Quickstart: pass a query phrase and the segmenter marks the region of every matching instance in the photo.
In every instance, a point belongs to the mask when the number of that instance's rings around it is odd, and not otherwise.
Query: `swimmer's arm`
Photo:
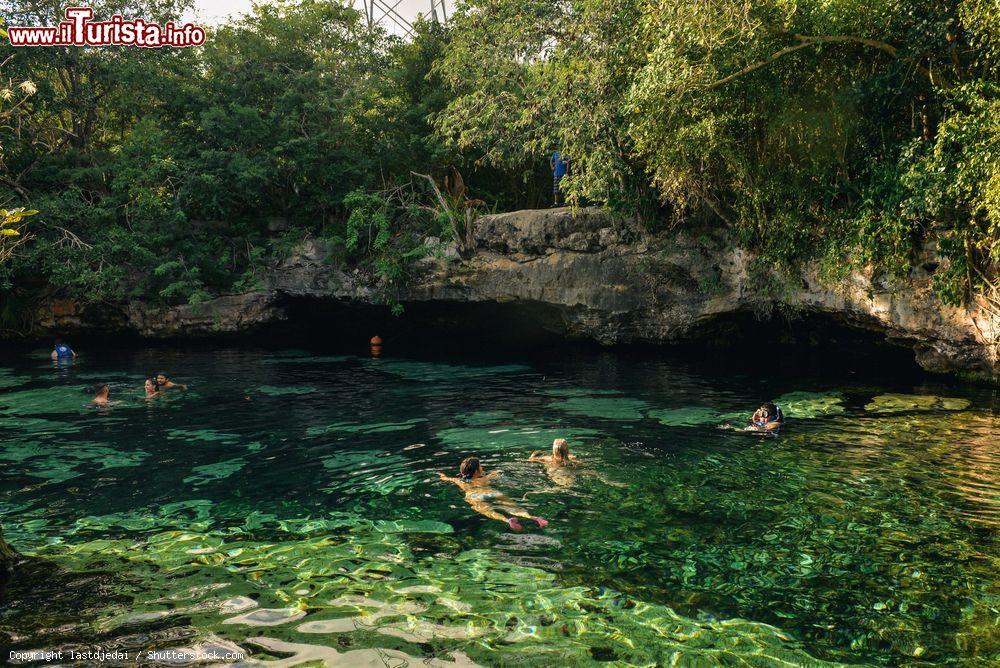
[[[482,479],[491,479],[500,475],[502,475],[502,471],[498,470],[494,470],[489,473],[485,474]]]
[[[453,477],[448,476],[444,473],[438,472],[437,474],[439,478],[443,481],[450,482],[455,484],[459,484],[462,482],[458,479]]]
[[[544,461],[546,457],[540,456],[543,451],[537,450],[532,452],[527,461]]]
[[[179,388],[186,391],[189,387],[185,384],[181,384],[175,383],[169,380],[165,385],[165,387],[170,388]]]

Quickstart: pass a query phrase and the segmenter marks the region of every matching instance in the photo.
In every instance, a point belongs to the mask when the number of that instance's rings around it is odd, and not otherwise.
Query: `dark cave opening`
[[[388,307],[299,298],[287,303],[288,320],[264,330],[269,341],[367,353],[369,339],[376,334],[383,340],[386,354],[463,358],[523,356],[528,359],[554,354],[592,354],[610,349],[592,340],[566,336],[563,309],[543,303],[451,302],[408,302],[402,315],[394,317]],[[639,341],[609,347],[619,354],[678,358],[694,362],[722,373],[746,372],[766,365],[770,374],[795,374],[805,370],[826,373],[914,379],[926,374],[915,362],[913,350],[906,343],[888,341],[885,334],[866,323],[847,322],[832,313],[777,313],[762,319],[750,312],[737,312],[716,317],[667,342]]]

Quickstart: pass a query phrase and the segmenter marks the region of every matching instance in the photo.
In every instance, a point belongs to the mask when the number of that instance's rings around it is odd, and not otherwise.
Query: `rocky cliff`
[[[630,223],[615,221],[602,211],[560,209],[516,212],[482,217],[475,225],[476,252],[462,260],[453,249],[428,240],[431,252],[396,298],[405,303],[509,303],[540,307],[525,313],[545,313],[545,326],[567,336],[591,338],[607,344],[641,341],[664,342],[693,337],[722,315],[775,309],[828,314],[846,324],[883,333],[890,340],[914,349],[918,363],[928,370],[966,374],[995,381],[1000,377],[1000,322],[982,309],[955,308],[942,304],[931,289],[932,273],[938,264],[929,248],[927,261],[906,279],[890,280],[858,271],[833,285],[823,282],[815,266],[806,267],[794,283],[783,277],[776,299],[762,300],[757,278],[748,271],[749,255],[718,233],[682,231],[667,237],[646,238]],[[122,329],[151,337],[190,336],[242,331],[287,318],[290,300],[308,298],[358,304],[378,304],[382,292],[361,274],[332,266],[322,243],[314,241],[303,244],[294,255],[274,267],[262,291],[222,297],[203,305],[153,309],[140,302],[82,312],[69,302],[43,305],[39,322],[49,330]]]

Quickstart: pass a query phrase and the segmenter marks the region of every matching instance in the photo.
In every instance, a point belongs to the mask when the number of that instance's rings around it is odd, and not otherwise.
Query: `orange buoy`
[[[372,357],[377,358],[381,356],[382,352],[382,340],[378,335],[371,337],[370,344],[370,348]]]

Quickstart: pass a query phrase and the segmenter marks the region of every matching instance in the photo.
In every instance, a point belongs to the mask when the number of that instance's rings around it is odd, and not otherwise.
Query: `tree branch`
[[[797,44],[791,45],[777,51],[766,58],[755,62],[709,85],[708,90],[717,88],[768,65],[789,54],[811,46],[827,43],[846,43],[863,45],[879,50],[895,59],[899,59],[899,50],[890,44],[876,40],[862,37],[845,35],[811,36],[793,33],[789,35],[799,41]],[[940,75],[936,75],[926,68],[919,65],[915,65],[916,70],[929,79],[932,83],[940,85],[948,85]]]

